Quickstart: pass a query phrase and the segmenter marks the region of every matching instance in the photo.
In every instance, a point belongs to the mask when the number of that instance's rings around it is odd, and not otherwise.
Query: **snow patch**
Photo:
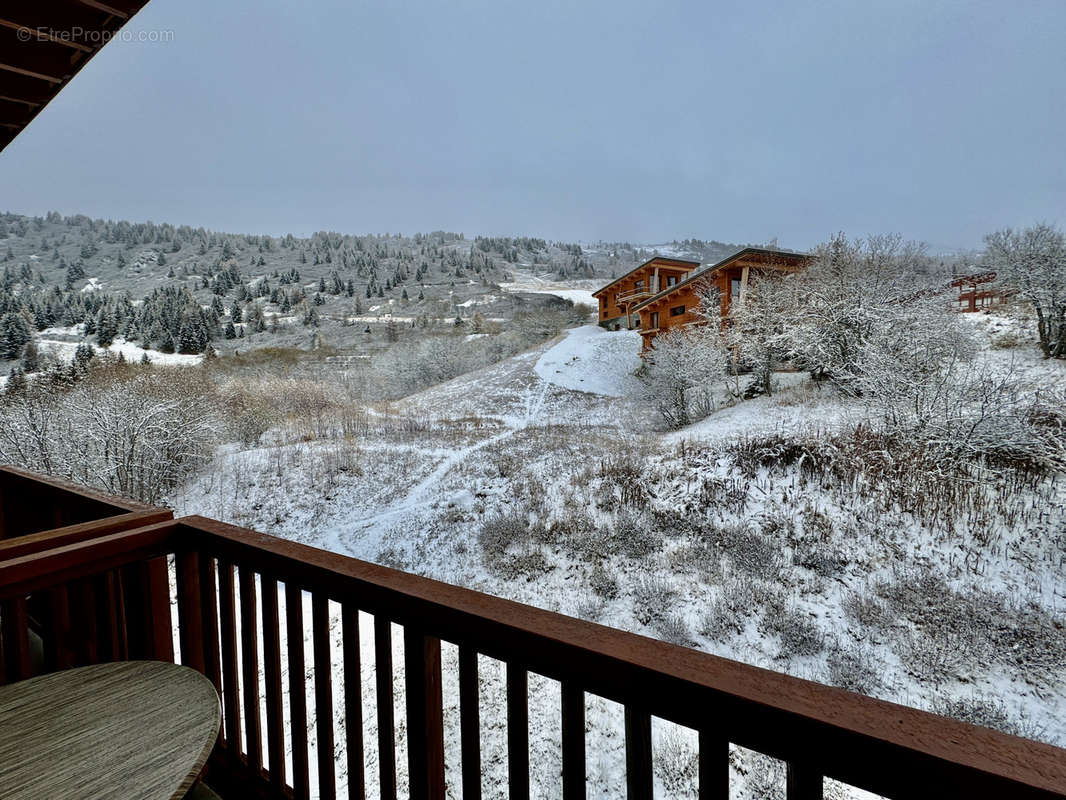
[[[542,355],[535,366],[535,371],[540,378],[550,383],[564,388],[601,395],[619,397],[629,394],[636,388],[637,380],[633,375],[640,365],[640,334],[635,331],[610,332],[596,325],[587,325],[569,330],[565,338]]]

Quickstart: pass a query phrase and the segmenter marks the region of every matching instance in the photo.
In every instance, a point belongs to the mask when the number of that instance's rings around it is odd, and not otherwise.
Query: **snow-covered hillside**
[[[655,430],[652,413],[632,398],[640,337],[587,325],[520,355],[368,412],[367,434],[357,439],[319,439],[281,428],[254,448],[228,447],[172,500],[178,513],[202,513],[325,548],[819,681],[1066,744],[1066,641],[1063,624],[1066,601],[1066,491],[1059,481],[993,487],[968,516],[946,518],[897,503],[876,476],[861,485],[776,456],[785,440],[814,451],[830,435],[843,446],[862,410],[794,372],[775,375],[775,394],[720,409],[703,421],[670,435]],[[624,795],[624,755],[620,709],[593,698],[588,711],[590,798]],[[558,686],[535,678],[531,687],[531,756],[535,797],[559,796]],[[502,665],[484,660],[483,713],[487,797],[504,796],[505,744]],[[693,733],[655,722],[657,792],[693,797]],[[1061,364],[1043,362],[1027,341],[1005,348],[994,317],[967,319],[989,343],[979,358],[990,365],[1009,357],[1040,381],[1066,385]],[[737,750],[732,761],[738,797],[781,797],[782,764]],[[458,765],[455,653],[444,649],[448,769]],[[374,741],[372,671],[363,676],[367,741]],[[861,796],[827,784],[828,797]],[[375,754],[367,752],[367,776],[375,776]],[[364,658],[373,664],[372,643],[366,640]]]

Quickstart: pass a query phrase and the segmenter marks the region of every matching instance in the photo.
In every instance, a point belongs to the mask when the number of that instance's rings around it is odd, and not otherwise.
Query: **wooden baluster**
[[[525,669],[511,662],[507,662],[506,669],[507,742],[509,797],[513,800],[528,800],[529,796],[528,700],[528,674]]]
[[[410,794],[412,800],[443,800],[445,793],[445,774],[443,732],[443,713],[441,679],[441,647],[439,639],[427,636],[415,627],[407,626],[405,630],[405,666]]]
[[[331,646],[330,636],[329,601],[327,596],[314,592],[312,600],[313,642],[315,678],[315,706],[319,795],[322,800],[334,800],[336,792],[334,753]]]
[[[196,553],[185,552],[176,554],[177,592],[179,632],[179,641],[182,664],[203,673],[205,671],[204,652],[203,618],[200,605],[201,597],[199,582],[198,557]]]
[[[377,694],[379,767],[380,796],[384,800],[396,800],[395,740],[394,727],[394,703],[392,657],[391,622],[379,615],[375,617],[375,671]]]
[[[95,576],[92,580],[95,591],[96,603],[95,612],[97,616],[97,629],[100,633],[99,656],[100,661],[117,661],[123,659],[125,647],[125,622],[118,599],[113,570]]]
[[[74,667],[99,663],[98,654],[99,637],[98,639],[96,608],[96,597],[91,579],[81,579],[70,585],[69,590],[71,627],[74,651]]]
[[[290,583],[285,583],[287,648],[289,677],[290,720],[292,743],[293,783],[295,797],[299,800],[305,800],[310,796],[308,756],[306,696],[305,691],[306,672],[304,654],[303,593],[299,587]]]
[[[25,598],[19,597],[0,602],[0,635],[3,639],[4,671],[8,682],[14,682],[31,677],[31,667],[28,634],[28,617]]]
[[[627,800],[652,800],[651,718],[649,713],[626,705],[625,710],[626,774],[627,784]]]
[[[348,793],[349,800],[364,800],[365,794],[362,688],[361,679],[361,660],[358,610],[346,604],[342,607],[342,624],[344,671],[345,717],[345,731],[347,743]]]
[[[44,666],[46,673],[71,667],[71,657],[68,640],[70,625],[67,591],[65,586],[58,586],[46,592],[45,599],[47,626],[44,638]]]
[[[234,570],[233,564],[220,561],[218,566],[220,631],[223,689],[222,699],[225,712],[225,734],[226,748],[232,770],[236,770],[240,765],[241,750],[240,701],[238,678],[237,640],[235,616]]]
[[[145,592],[149,599],[149,613],[151,650],[154,660],[174,662],[173,635],[169,589],[169,579],[167,559],[162,556],[150,561],[144,568]]]
[[[143,570],[145,566],[142,561],[122,567],[119,572],[119,578],[121,583],[125,617],[127,622],[127,639],[130,659],[139,660],[152,659],[149,602]],[[50,622],[51,627],[56,628],[55,622]],[[54,595],[57,590],[53,589],[50,593]]]
[[[585,692],[571,683],[563,682],[561,686],[562,769],[563,794],[564,800],[582,800],[587,796],[586,775],[585,706]]]
[[[285,758],[284,741],[279,618],[278,607],[278,589],[276,580],[261,575],[262,609],[264,644],[264,665],[266,696],[266,722],[270,777],[271,786],[280,793],[285,784]]]
[[[204,673],[215,687],[221,697],[222,690],[219,637],[218,604],[216,594],[216,571],[214,559],[206,554],[201,553],[199,559],[199,575],[200,605],[202,617],[202,650],[204,658]]]
[[[463,800],[480,800],[482,795],[481,770],[480,713],[478,656],[477,652],[465,646],[459,646],[459,665],[460,723]]]
[[[787,800],[822,800],[823,794],[823,777],[815,771],[810,770],[802,765],[791,763],[787,764],[786,794]]]
[[[263,766],[258,677],[259,673],[258,660],[258,617],[256,605],[255,572],[241,565],[238,569],[239,581],[239,595],[241,620],[240,627],[242,674],[245,728],[245,742],[248,758],[248,764],[257,778]]]
[[[727,739],[712,731],[699,730],[699,800],[729,800],[729,744]]]

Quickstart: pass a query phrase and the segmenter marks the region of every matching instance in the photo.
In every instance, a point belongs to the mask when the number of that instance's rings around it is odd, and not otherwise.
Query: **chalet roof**
[[[65,86],[78,71],[146,4],[147,0],[66,0],[62,2],[43,2],[39,0],[4,0],[0,7],[0,152],[4,149]]]
[[[681,281],[664,289],[634,306],[632,310],[636,311],[683,288],[694,281],[707,276],[719,269],[727,267],[732,263],[748,255],[758,254],[762,255],[799,257],[805,259],[813,258],[807,253],[774,248],[747,247],[715,263],[703,268],[694,270]]]
[[[699,268],[701,262],[675,258],[664,256],[654,256],[634,268],[625,274],[613,280],[591,294],[595,297],[602,293],[614,285],[624,280],[651,263],[657,261],[669,262],[674,265],[690,265],[695,269]]]

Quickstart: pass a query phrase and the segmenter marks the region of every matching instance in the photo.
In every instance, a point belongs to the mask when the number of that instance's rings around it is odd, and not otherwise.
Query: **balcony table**
[[[160,800],[182,798],[198,777],[214,745],[221,720],[218,695],[209,680],[192,669],[165,662],[137,661],[108,663],[57,672],[0,687],[0,798],[7,800],[89,800]]]

